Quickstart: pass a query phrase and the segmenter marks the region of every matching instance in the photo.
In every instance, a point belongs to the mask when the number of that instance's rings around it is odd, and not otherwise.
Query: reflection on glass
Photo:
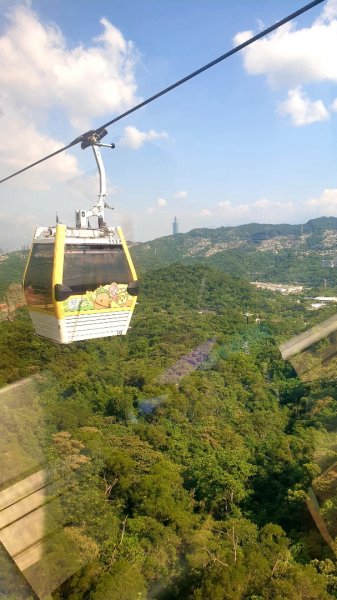
[[[81,553],[74,535],[64,527],[67,520],[66,506],[74,484],[74,470],[86,461],[85,457],[81,458],[78,446],[72,451],[57,457],[57,447],[66,441],[71,449],[71,443],[68,437],[61,434],[52,436],[49,442],[38,382],[29,379],[3,388],[0,393],[1,406],[0,431],[0,452],[2,459],[2,466],[0,478],[0,541],[7,552],[2,554],[6,568],[2,575],[2,587],[11,586],[13,569],[10,565],[9,557],[13,560],[18,570],[25,578],[40,600],[47,600],[52,592],[82,566]],[[22,598],[28,598],[29,591],[23,586]],[[52,450],[55,458],[47,458]],[[19,598],[20,586],[16,597]]]
[[[24,282],[24,289],[28,306],[43,305],[52,305],[52,277],[54,253],[54,243],[43,244],[35,243],[33,246]]]
[[[63,284],[70,287],[72,290],[73,294],[80,294],[97,289],[99,287],[113,282],[123,284],[129,283],[133,280],[131,272],[122,246],[90,245],[66,244],[65,249],[65,253],[63,279]]]

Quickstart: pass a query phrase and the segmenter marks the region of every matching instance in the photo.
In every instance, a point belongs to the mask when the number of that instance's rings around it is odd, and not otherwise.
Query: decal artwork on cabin
[[[113,283],[107,285],[101,286],[92,291],[87,291],[85,295],[81,296],[72,297],[63,302],[63,306],[64,312],[68,314],[70,313],[94,310],[119,309],[128,308],[132,306],[133,301],[133,297],[127,293],[127,284],[121,284]]]

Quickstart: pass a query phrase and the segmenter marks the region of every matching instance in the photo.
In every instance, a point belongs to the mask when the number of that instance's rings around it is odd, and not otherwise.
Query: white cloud
[[[227,208],[231,207],[231,203],[228,201],[220,201],[218,204],[219,207],[223,208]]]
[[[275,215],[280,216],[283,214],[287,214],[289,219],[292,219],[293,205],[291,202],[279,202],[270,200],[266,198],[261,198],[254,202],[235,205],[228,201],[219,202],[218,207],[217,214],[226,217],[226,219],[230,219],[232,223],[236,223],[249,222],[261,220],[264,222],[267,220],[275,221]]]
[[[227,200],[222,201],[213,207],[203,209],[197,213],[193,223],[193,227],[199,227],[203,225],[203,220],[206,216],[210,218],[210,226],[214,227],[218,227],[222,225],[236,225],[255,222],[262,223],[304,223],[309,219],[324,216],[337,216],[337,188],[323,190],[321,194],[309,199],[295,202],[288,201],[282,202],[263,197],[251,202],[235,204]]]
[[[337,213],[337,189],[324,189],[322,193],[318,198],[312,198],[305,202],[306,206],[312,209],[317,210],[318,213],[322,214],[323,211],[326,216],[334,215],[334,217]]]
[[[202,209],[199,214],[202,217],[208,217],[212,216],[212,214],[210,210],[206,209]]]
[[[136,150],[140,148],[144,143],[148,141],[152,141],[158,139],[167,139],[168,135],[166,131],[158,132],[152,129],[146,132],[143,132],[132,126],[127,126],[124,130],[124,135],[121,140],[121,143],[131,148]]]
[[[330,22],[332,20],[337,17],[337,0],[329,0],[324,6],[323,11],[321,15],[317,21],[322,23],[326,22]]]
[[[253,31],[249,30],[245,30],[247,31],[243,31],[236,34],[233,40],[233,41],[235,45],[239,45],[245,42],[249,39],[254,35]]]
[[[0,179],[5,176],[55,151],[64,145],[61,141],[39,133],[33,122],[26,117],[23,112],[17,112],[10,108],[0,111],[0,124],[1,132],[0,151]],[[30,189],[50,189],[51,183],[65,181],[80,174],[80,170],[76,158],[67,152],[63,152],[55,157],[51,161],[47,161],[35,167],[31,170],[10,181],[12,186],[24,186]]]
[[[269,83],[273,87],[287,85],[292,87],[305,83],[323,81],[337,81],[337,65],[334,57],[337,51],[337,21],[333,19],[327,22],[317,21],[310,27],[296,30],[294,24],[287,24],[269,36],[254,43],[243,51],[245,69],[249,74],[260,75],[266,75]],[[247,37],[247,31],[236,35],[233,41],[241,43]]]
[[[311,26],[298,28],[294,22],[286,24],[270,35],[256,42],[242,51],[245,70],[251,75],[262,75],[266,76],[268,84],[273,88],[285,87],[290,88],[288,100],[281,105],[285,108],[282,112],[291,114],[294,125],[303,125],[328,118],[328,112],[321,99],[313,102],[308,99],[301,90],[300,86],[307,84],[326,82],[337,83],[337,63],[335,59],[337,52],[337,0],[330,0],[325,5],[320,15]],[[254,34],[251,30],[237,33],[234,39],[234,43],[241,43]]]
[[[174,198],[177,199],[185,199],[187,197],[188,193],[186,190],[182,190],[180,191],[179,191],[174,194]]]
[[[167,204],[167,202],[165,198],[161,197],[159,197],[156,202],[156,205],[157,206],[148,208],[146,212],[149,214],[155,214],[155,213],[159,214],[160,210],[159,212],[155,209],[158,208],[162,208],[166,206]]]
[[[123,110],[140,99],[136,97],[135,66],[138,59],[138,53],[132,42],[126,41],[120,31],[105,18],[101,19],[102,33],[86,46],[82,44],[70,48],[57,25],[43,23],[35,12],[28,6],[21,5],[10,10],[7,15],[7,23],[0,36],[0,120],[2,134],[0,141],[0,175],[5,176],[60,148],[79,133],[68,133],[64,142],[49,134],[49,121],[61,112],[60,120],[68,130],[72,126],[82,131],[89,128],[93,120],[99,116]],[[70,179],[80,174],[77,160],[70,154],[65,152],[12,180],[11,184],[17,186],[27,186],[32,189],[49,189],[56,183]]]
[[[62,108],[74,126],[85,129],[90,121],[100,115],[121,110],[136,102],[136,85],[134,75],[134,69],[138,55],[132,43],[125,40],[121,32],[106,19],[101,19],[103,33],[94,39],[90,48],[79,45],[73,48],[69,48],[59,28],[52,24],[44,25],[29,7],[18,6],[8,14],[9,24],[6,31],[0,38],[0,85],[15,102],[18,108],[23,106],[34,111],[38,108],[48,111],[56,107]]]
[[[329,114],[324,104],[321,100],[313,101],[308,98],[300,86],[294,89],[288,91],[288,99],[279,104],[279,111],[284,114],[288,114],[291,116],[293,124],[296,126],[304,125],[319,121],[323,121],[329,119]]]

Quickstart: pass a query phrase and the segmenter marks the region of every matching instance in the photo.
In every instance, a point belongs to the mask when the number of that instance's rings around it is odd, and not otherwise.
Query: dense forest
[[[337,533],[335,521],[337,499],[332,483],[318,478],[337,458],[337,379],[328,377],[305,383],[297,376],[291,364],[282,360],[278,348],[279,343],[332,313],[328,308],[319,313],[309,313],[295,295],[286,297],[252,287],[249,282],[204,264],[176,264],[142,272],[142,290],[128,336],[81,342],[68,346],[57,346],[36,337],[25,308],[18,309],[15,318],[0,322],[0,380],[2,388],[21,380],[34,383],[36,392],[29,408],[26,397],[17,395],[4,407],[0,431],[4,453],[4,479],[15,481],[15,463],[21,462],[21,472],[29,473],[46,464],[68,482],[68,492],[60,496],[56,515],[66,536],[80,549],[79,569],[52,596],[57,600],[133,600],[137,598],[164,600],[278,600],[299,598],[317,600],[337,597],[337,565],[333,545],[324,542],[307,508],[308,491],[315,480],[322,516],[333,540]],[[0,597],[13,600],[34,598],[3,549],[0,558]],[[5,287],[17,281],[18,255],[1,284]]]

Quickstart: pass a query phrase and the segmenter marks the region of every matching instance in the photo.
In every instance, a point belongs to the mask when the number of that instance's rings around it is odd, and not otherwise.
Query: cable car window
[[[52,304],[52,277],[54,253],[54,243],[47,244],[35,243],[33,246],[24,282],[24,290],[28,306]]]
[[[133,279],[126,255],[122,246],[91,244],[66,244],[65,249],[63,280],[63,284],[70,287],[74,294],[83,294],[87,291],[95,290],[99,287],[113,282],[123,284],[130,283]]]

